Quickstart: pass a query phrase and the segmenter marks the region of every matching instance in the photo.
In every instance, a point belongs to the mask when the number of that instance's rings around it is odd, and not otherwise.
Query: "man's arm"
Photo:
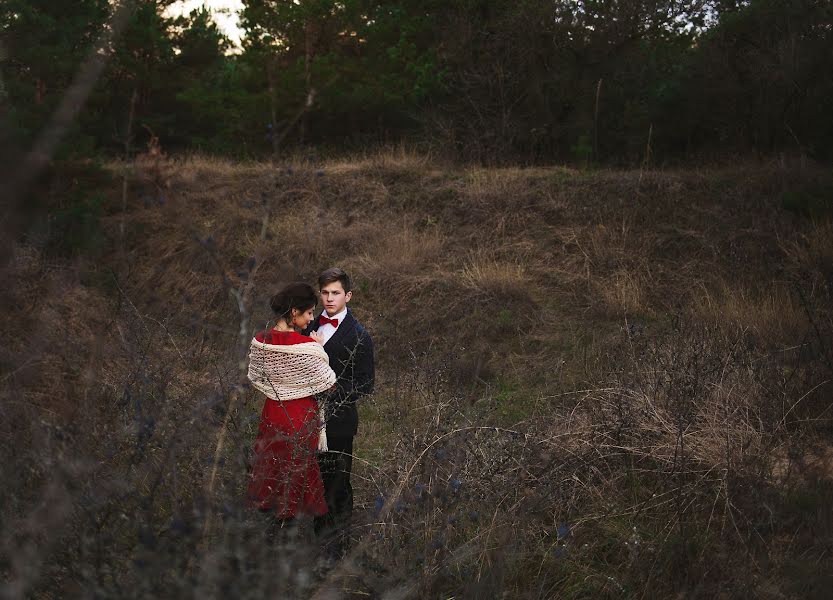
[[[372,339],[368,332],[364,331],[356,336],[355,346],[345,350],[351,355],[349,359],[352,363],[352,379],[339,378],[336,384],[336,389],[330,394],[330,399],[336,406],[345,403],[354,403],[363,396],[369,395],[373,390],[375,379],[374,350]]]
[[[365,330],[359,337],[358,346],[356,350],[356,359],[354,365],[354,385],[353,394],[359,397],[371,394],[374,388],[375,378],[374,349],[372,339]]]

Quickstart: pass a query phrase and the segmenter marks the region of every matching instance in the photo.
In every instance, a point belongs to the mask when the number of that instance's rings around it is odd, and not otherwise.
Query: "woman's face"
[[[314,307],[311,307],[303,312],[296,309],[292,309],[292,319],[291,326],[301,330],[305,329],[313,319],[314,315]]]

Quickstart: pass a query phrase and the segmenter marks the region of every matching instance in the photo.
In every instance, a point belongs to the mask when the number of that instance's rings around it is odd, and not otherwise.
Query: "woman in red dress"
[[[318,357],[308,355],[323,351],[320,340],[300,334],[312,319],[317,297],[313,288],[305,283],[295,283],[286,287],[271,299],[271,306],[277,318],[276,327],[258,333],[253,340],[249,376],[255,386],[267,395],[263,408],[254,449],[255,456],[248,491],[249,500],[256,508],[274,513],[276,520],[288,520],[302,515],[319,516],[327,513],[323,485],[316,454],[321,436],[321,427],[317,403],[312,394],[330,386],[326,356],[322,366]],[[316,370],[308,372],[305,366],[312,361]]]

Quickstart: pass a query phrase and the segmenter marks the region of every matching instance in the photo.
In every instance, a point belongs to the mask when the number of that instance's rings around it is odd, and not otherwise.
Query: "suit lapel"
[[[354,329],[354,319],[348,307],[347,314],[343,321],[336,329],[336,330],[324,346],[325,349],[331,349],[336,347],[342,342],[348,331]]]

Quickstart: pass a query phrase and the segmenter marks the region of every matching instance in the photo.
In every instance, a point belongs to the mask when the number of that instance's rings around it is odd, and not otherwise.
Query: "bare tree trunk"
[[[597,85],[594,114],[594,129],[593,152],[593,157],[594,161],[599,161],[598,136],[598,122],[599,112],[600,96],[603,80],[600,78]]]
[[[277,160],[280,140],[278,135],[277,126],[277,88],[275,79],[276,61],[274,57],[267,63],[267,74],[270,98],[271,124],[271,129],[270,133],[272,149],[272,156],[273,160]]]
[[[23,158],[21,163],[11,166],[8,176],[0,173],[0,178],[4,184],[0,189],[0,241],[0,266],[5,266],[10,254],[10,246],[13,236],[7,234],[6,229],[21,198],[31,184],[49,163],[76,117],[82,108],[110,58],[112,43],[117,40],[128,21],[134,4],[133,0],[123,0],[114,6],[108,23],[103,29],[96,43],[78,70],[69,88],[65,93],[49,121],[42,129],[29,153]]]
[[[127,125],[124,140],[124,163],[122,179],[122,204],[121,219],[119,227],[120,237],[120,243],[123,247],[124,241],[125,223],[127,208],[128,180],[128,171],[131,159],[130,155],[132,144],[132,132],[135,113],[135,109],[138,97],[138,90],[134,86],[130,101]]]
[[[304,29],[305,33],[305,61],[304,65],[305,71],[305,83],[307,95],[306,104],[308,110],[315,96],[315,91],[312,86],[311,66],[314,55],[314,50],[317,37],[314,19],[307,19]],[[307,118],[307,111],[304,111],[300,124],[300,142],[302,145],[305,141],[308,123]]]

